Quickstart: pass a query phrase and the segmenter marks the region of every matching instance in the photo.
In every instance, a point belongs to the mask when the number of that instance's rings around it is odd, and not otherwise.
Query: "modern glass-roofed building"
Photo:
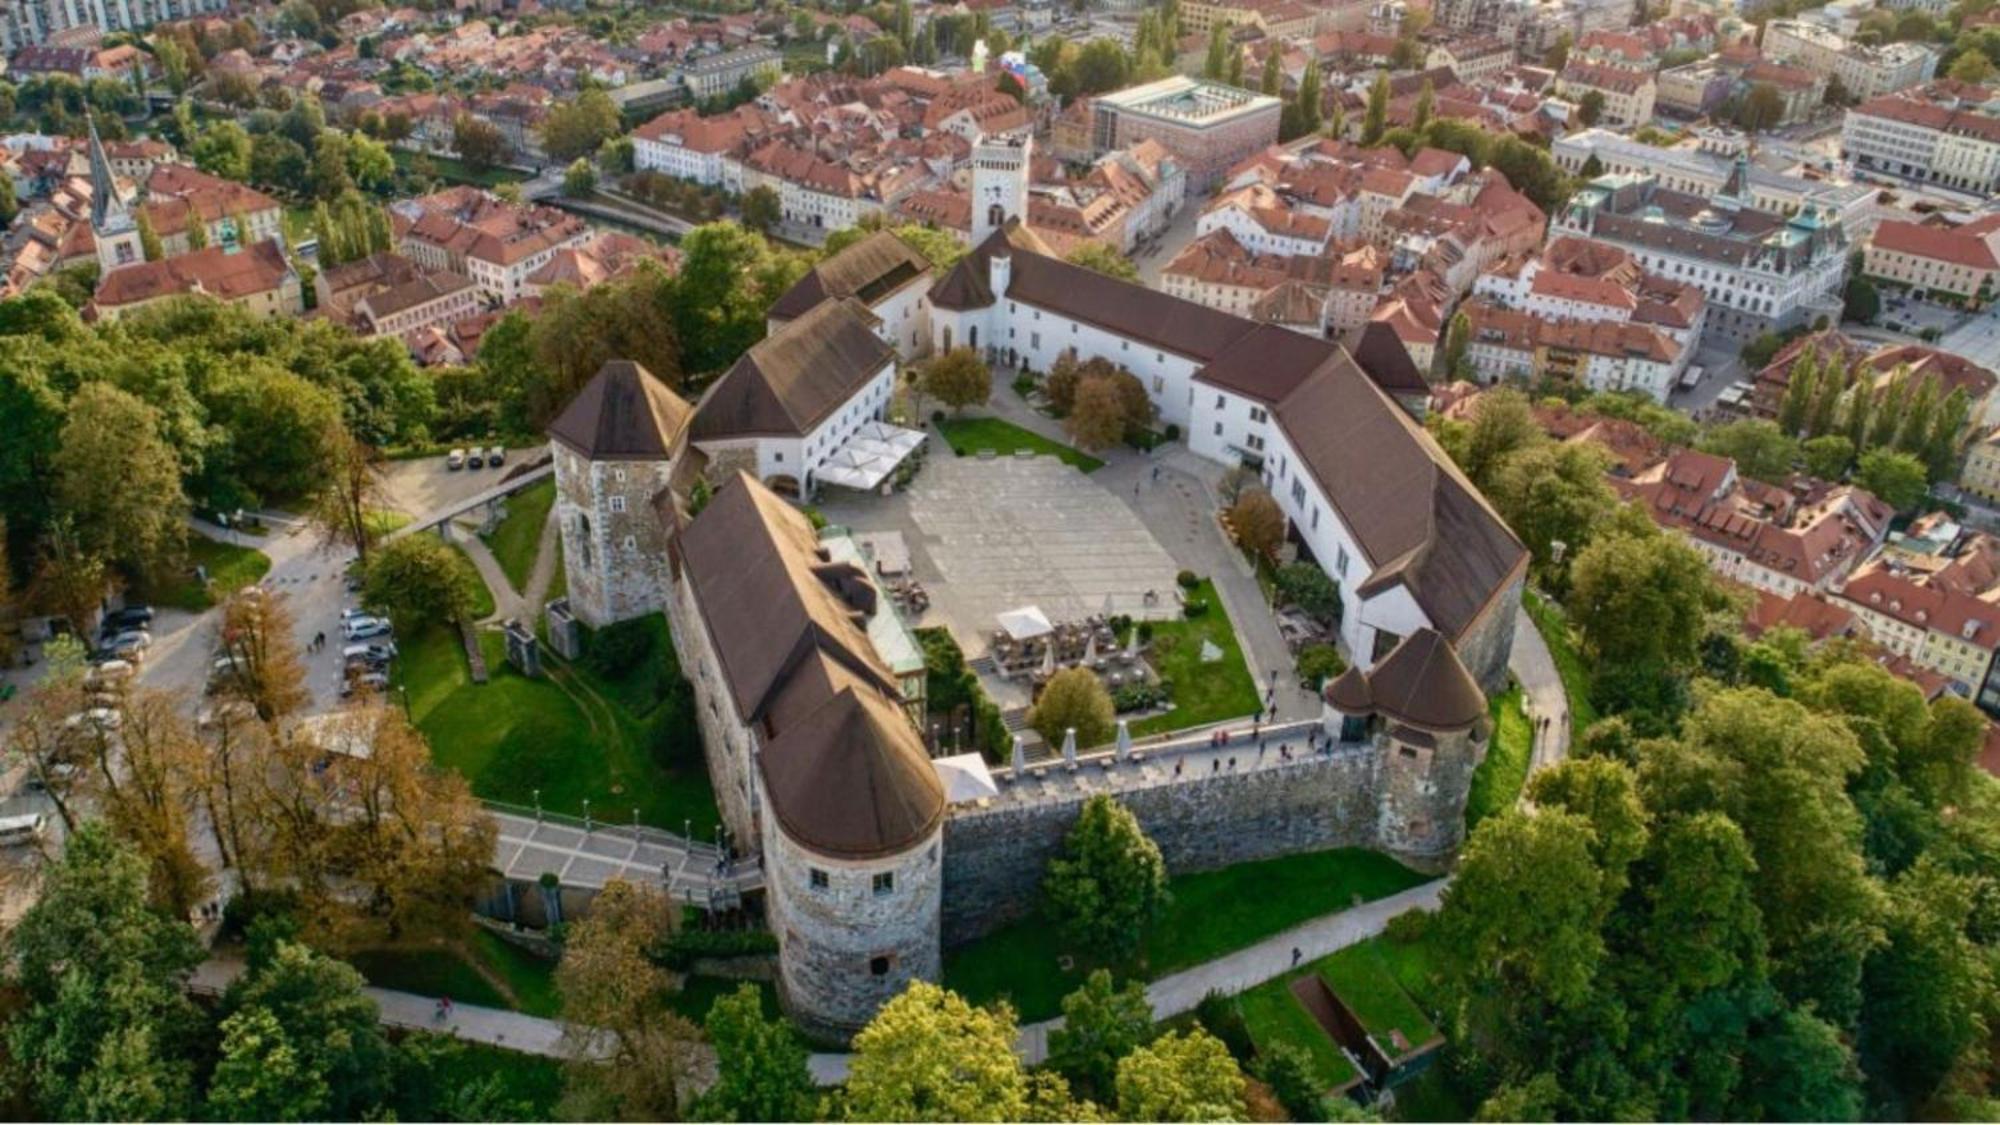
[[[1097,155],[1130,147],[1148,138],[1160,142],[1183,163],[1190,189],[1206,190],[1235,163],[1277,141],[1282,104],[1278,98],[1215,82],[1178,76],[1099,96],[1093,100],[1093,145]]]

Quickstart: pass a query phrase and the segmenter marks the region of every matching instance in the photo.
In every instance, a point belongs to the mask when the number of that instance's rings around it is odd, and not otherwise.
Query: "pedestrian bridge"
[[[676,899],[701,909],[733,909],[746,893],[763,887],[763,870],[757,857],[726,859],[717,847],[665,831],[632,824],[615,825],[490,803],[486,804],[498,827],[494,865],[509,881],[533,884],[552,874],[563,889],[598,891],[614,879],[658,885]]]

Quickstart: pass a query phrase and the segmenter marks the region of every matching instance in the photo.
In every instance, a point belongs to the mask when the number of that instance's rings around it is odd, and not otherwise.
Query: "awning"
[[[998,788],[980,753],[968,753],[933,760],[932,765],[945,790],[947,803],[955,803],[997,796]]]
[[[999,614],[997,619],[1001,627],[1015,640],[1025,640],[1043,636],[1053,632],[1053,626],[1043,611],[1036,606],[1028,606]]]
[[[816,482],[870,491],[879,486],[909,454],[925,443],[924,433],[876,421],[870,421],[862,424],[850,438],[813,472]]]

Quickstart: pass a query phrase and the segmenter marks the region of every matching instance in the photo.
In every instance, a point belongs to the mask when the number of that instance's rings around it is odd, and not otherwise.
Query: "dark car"
[[[108,637],[123,632],[142,629],[151,624],[155,616],[155,612],[151,606],[129,606],[110,612],[104,617],[100,632]]]

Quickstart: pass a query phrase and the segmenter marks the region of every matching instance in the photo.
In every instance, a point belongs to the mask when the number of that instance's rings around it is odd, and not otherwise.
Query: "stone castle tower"
[[[568,597],[574,614],[593,629],[660,610],[665,606],[668,521],[661,519],[654,506],[691,459],[687,441],[691,406],[637,363],[613,361],[600,372],[550,426],[557,493],[556,511],[568,577]]]
[[[1375,846],[1420,866],[1448,861],[1465,837],[1464,815],[1473,772],[1486,751],[1489,720],[1487,700],[1448,641],[1433,629],[1423,628],[1407,637],[1369,671],[1353,666],[1327,686],[1323,694],[1323,714],[1328,734],[1341,743],[1375,742],[1381,749]]]
[[[1012,220],[1027,221],[1032,139],[1024,136],[994,136],[983,139],[973,148],[971,246],[979,246],[994,232]]]

